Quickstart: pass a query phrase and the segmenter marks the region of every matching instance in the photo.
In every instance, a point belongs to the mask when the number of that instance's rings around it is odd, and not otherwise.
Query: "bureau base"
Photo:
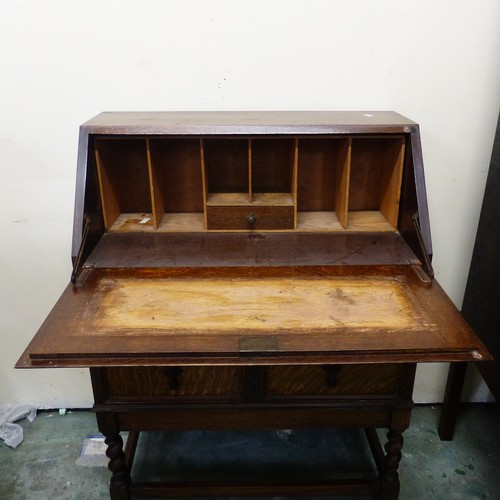
[[[388,499],[398,498],[399,492],[398,470],[403,442],[402,433],[408,427],[411,409],[407,408],[394,409],[380,408],[306,408],[302,407],[262,408],[185,408],[156,410],[152,409],[105,411],[96,404],[97,419],[100,431],[106,436],[107,454],[112,475],[110,482],[110,495],[113,500],[137,498],[182,497],[262,496],[289,495],[370,495],[374,497]],[[352,466],[352,453],[366,454],[358,444],[350,443],[351,449],[340,466],[343,473],[316,477],[300,475],[290,467],[289,473],[278,471],[277,478],[268,477],[268,473],[246,476],[232,471],[227,478],[217,476],[186,481],[182,478],[175,477],[166,481],[161,477],[141,474],[153,470],[152,462],[158,454],[151,445],[166,451],[160,438],[161,434],[154,434],[155,438],[149,440],[149,446],[139,446],[140,452],[136,454],[141,432],[165,429],[183,430],[202,429],[315,429],[339,428],[351,438],[354,429],[361,429],[369,424],[374,426],[365,428],[368,447],[373,458],[371,471],[364,463],[360,470],[346,471],[346,467]],[[374,427],[385,427],[389,429],[384,452]],[[129,434],[125,447],[120,432],[129,430]],[[332,473],[339,464],[338,459],[332,462]],[[359,467],[362,457],[354,465]]]

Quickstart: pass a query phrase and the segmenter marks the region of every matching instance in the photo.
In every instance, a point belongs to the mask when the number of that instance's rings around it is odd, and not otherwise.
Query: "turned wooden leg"
[[[106,412],[96,411],[96,417],[99,430],[105,437],[105,443],[107,446],[106,454],[109,459],[108,468],[112,474],[110,481],[110,498],[113,500],[128,500],[131,498],[130,491],[130,485],[131,481],[130,474],[130,468],[128,467],[126,455],[123,448],[123,440],[120,434],[120,428],[117,414],[113,412]],[[95,368],[92,374],[94,380],[102,374]],[[133,450],[133,446],[128,446],[132,456]],[[135,447],[135,438],[133,441]]]
[[[130,482],[130,476],[127,467],[125,454],[123,450],[123,440],[119,433],[106,436],[105,441],[107,447],[106,454],[109,459],[108,469],[113,473],[110,482],[110,496],[112,500],[130,500],[130,494],[129,488]]]
[[[391,429],[387,435],[388,440],[384,447],[386,454],[383,460],[383,466],[380,475],[380,479],[382,484],[382,488],[380,498],[390,500],[398,498],[400,486],[399,479],[398,469],[401,458],[401,450],[404,442],[402,434]]]

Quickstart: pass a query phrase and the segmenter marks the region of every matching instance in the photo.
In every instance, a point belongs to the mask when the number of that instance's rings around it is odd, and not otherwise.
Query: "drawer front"
[[[283,366],[269,367],[267,375],[267,398],[287,396],[293,397],[312,396],[393,396],[397,394],[403,382],[404,370],[403,364],[375,364],[373,365],[339,365],[317,366]]]
[[[235,367],[119,367],[107,369],[106,379],[108,396],[112,398],[122,398],[126,399],[135,398],[201,398],[238,399],[242,391],[244,379],[243,369]]]
[[[294,229],[294,206],[207,206],[207,229],[212,230],[253,230]]]

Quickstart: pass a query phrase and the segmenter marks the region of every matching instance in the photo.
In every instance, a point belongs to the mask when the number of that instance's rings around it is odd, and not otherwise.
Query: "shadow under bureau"
[[[326,112],[191,112],[183,113],[103,113],[81,126],[80,134],[72,257],[74,269],[69,285],[19,361],[17,367],[90,367],[98,426],[106,438],[111,474],[110,493],[113,500],[138,496],[304,495],[369,494],[383,498],[397,498],[399,490],[398,468],[403,442],[402,434],[409,424],[416,362],[489,360],[489,355],[432,276],[430,232],[418,125],[394,112]],[[130,476],[135,452],[142,431],[222,429],[289,429],[364,427],[378,472],[374,479],[304,481],[294,476],[276,481],[143,482]],[[378,428],[388,428],[387,440],[383,449],[374,431]],[[130,432],[124,448],[121,431]]]

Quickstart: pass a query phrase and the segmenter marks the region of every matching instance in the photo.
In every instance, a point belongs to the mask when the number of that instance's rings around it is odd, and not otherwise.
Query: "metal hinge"
[[[268,335],[270,336],[248,337],[240,337],[239,342],[238,351],[241,356],[253,356],[257,355],[262,356],[276,354],[279,350],[277,336]]]

